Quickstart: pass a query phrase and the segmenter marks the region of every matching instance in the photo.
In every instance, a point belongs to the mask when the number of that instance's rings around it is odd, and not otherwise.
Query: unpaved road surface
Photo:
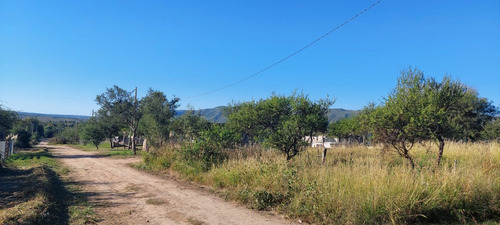
[[[279,216],[272,215],[268,212],[256,212],[230,202],[227,202],[208,192],[181,182],[148,174],[129,167],[128,163],[140,161],[140,158],[114,158],[106,157],[64,146],[47,146],[55,157],[59,159],[64,165],[70,169],[70,176],[74,181],[82,184],[84,191],[89,195],[89,202],[96,205],[96,210],[101,219],[98,224],[253,224],[291,224]]]

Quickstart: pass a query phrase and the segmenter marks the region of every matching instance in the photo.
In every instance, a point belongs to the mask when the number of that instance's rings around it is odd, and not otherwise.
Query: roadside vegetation
[[[171,127],[170,145],[155,148],[143,156],[143,162],[138,168],[155,171],[168,171],[180,177],[211,187],[230,200],[238,201],[256,210],[275,210],[292,218],[319,224],[364,224],[383,223],[402,224],[425,223],[437,224],[450,223],[496,223],[500,221],[500,147],[497,141],[500,135],[498,127],[498,110],[493,104],[465,85],[446,76],[440,81],[426,77],[418,69],[411,68],[402,71],[396,86],[380,104],[370,104],[356,117],[344,119],[327,125],[326,110],[335,102],[328,98],[316,101],[310,100],[307,95],[294,93],[290,96],[274,95],[266,99],[232,104],[226,110],[227,123],[198,126],[203,119],[174,118],[189,134],[175,133],[175,126]],[[330,150],[306,148],[308,137],[326,133],[340,138],[343,144]],[[321,161],[320,154],[326,154],[326,161]]]
[[[5,161],[4,168],[0,169],[0,224],[92,224],[96,223],[96,217],[91,205],[87,202],[85,194],[80,192],[77,184],[72,184],[66,176],[69,171],[60,165],[52,156],[47,149],[30,149],[15,154],[11,156]]]
[[[246,148],[228,152],[231,156],[228,160],[207,170],[201,162],[186,159],[182,149],[172,148],[145,155],[143,164],[136,166],[142,169],[157,171],[168,170],[179,177],[211,187],[227,199],[240,202],[257,210],[275,210],[294,219],[320,224],[376,224],[387,223],[400,224],[431,223],[435,224],[454,223],[499,222],[500,212],[500,145],[496,143],[483,144],[477,143],[451,143],[445,147],[446,153],[439,169],[434,168],[434,154],[430,150],[436,145],[429,143],[425,145],[417,145],[414,150],[417,167],[412,170],[407,161],[393,151],[382,153],[382,146],[374,147],[359,145],[332,148],[327,154],[326,162],[322,164],[316,149],[308,149],[309,154],[301,154],[288,162],[279,152],[260,147]]]

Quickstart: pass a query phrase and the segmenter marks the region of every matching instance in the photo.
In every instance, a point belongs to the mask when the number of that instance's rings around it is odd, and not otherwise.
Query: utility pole
[[[134,92],[135,90],[134,99],[134,104],[138,103],[137,102],[137,87],[135,87]]]
[[[131,128],[132,132],[132,147],[133,153],[135,156],[136,152],[136,147],[135,138],[137,126],[137,112],[138,108],[137,103],[137,87],[135,87],[134,92],[134,102],[133,121],[132,119],[133,123]]]

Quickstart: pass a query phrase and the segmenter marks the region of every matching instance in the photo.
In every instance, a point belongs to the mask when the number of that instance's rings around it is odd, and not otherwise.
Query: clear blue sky
[[[115,1],[36,1],[0,0],[0,105],[17,111],[62,114],[90,115],[92,110],[97,108],[95,97],[114,85],[132,91],[137,85],[140,97],[144,96],[148,88],[163,91],[169,98],[174,95],[181,98],[181,109],[190,105],[196,109],[226,105],[230,102],[264,98],[274,93],[289,94],[296,90],[302,91],[314,100],[328,95],[338,99],[333,108],[360,109],[369,102],[379,102],[394,86],[401,69],[413,66],[423,70],[426,76],[440,78],[447,74],[478,90],[481,95],[500,105],[500,1],[384,1],[358,18],[294,57],[243,83],[209,95],[193,98],[186,97],[208,92],[249,76],[304,46],[375,2],[371,1]]]

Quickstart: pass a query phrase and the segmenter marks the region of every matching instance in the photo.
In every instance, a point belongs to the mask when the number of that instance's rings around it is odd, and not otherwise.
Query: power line
[[[349,23],[369,10],[380,3],[382,1],[380,0],[377,1],[357,14],[329,31],[316,39],[305,46],[276,62],[266,67],[251,75],[240,80],[222,87],[208,92],[192,96],[186,97],[186,99],[188,99],[202,96],[211,94],[236,85],[241,83],[254,77],[279,64],[287,60],[301,52],[337,30],[345,25]]]

